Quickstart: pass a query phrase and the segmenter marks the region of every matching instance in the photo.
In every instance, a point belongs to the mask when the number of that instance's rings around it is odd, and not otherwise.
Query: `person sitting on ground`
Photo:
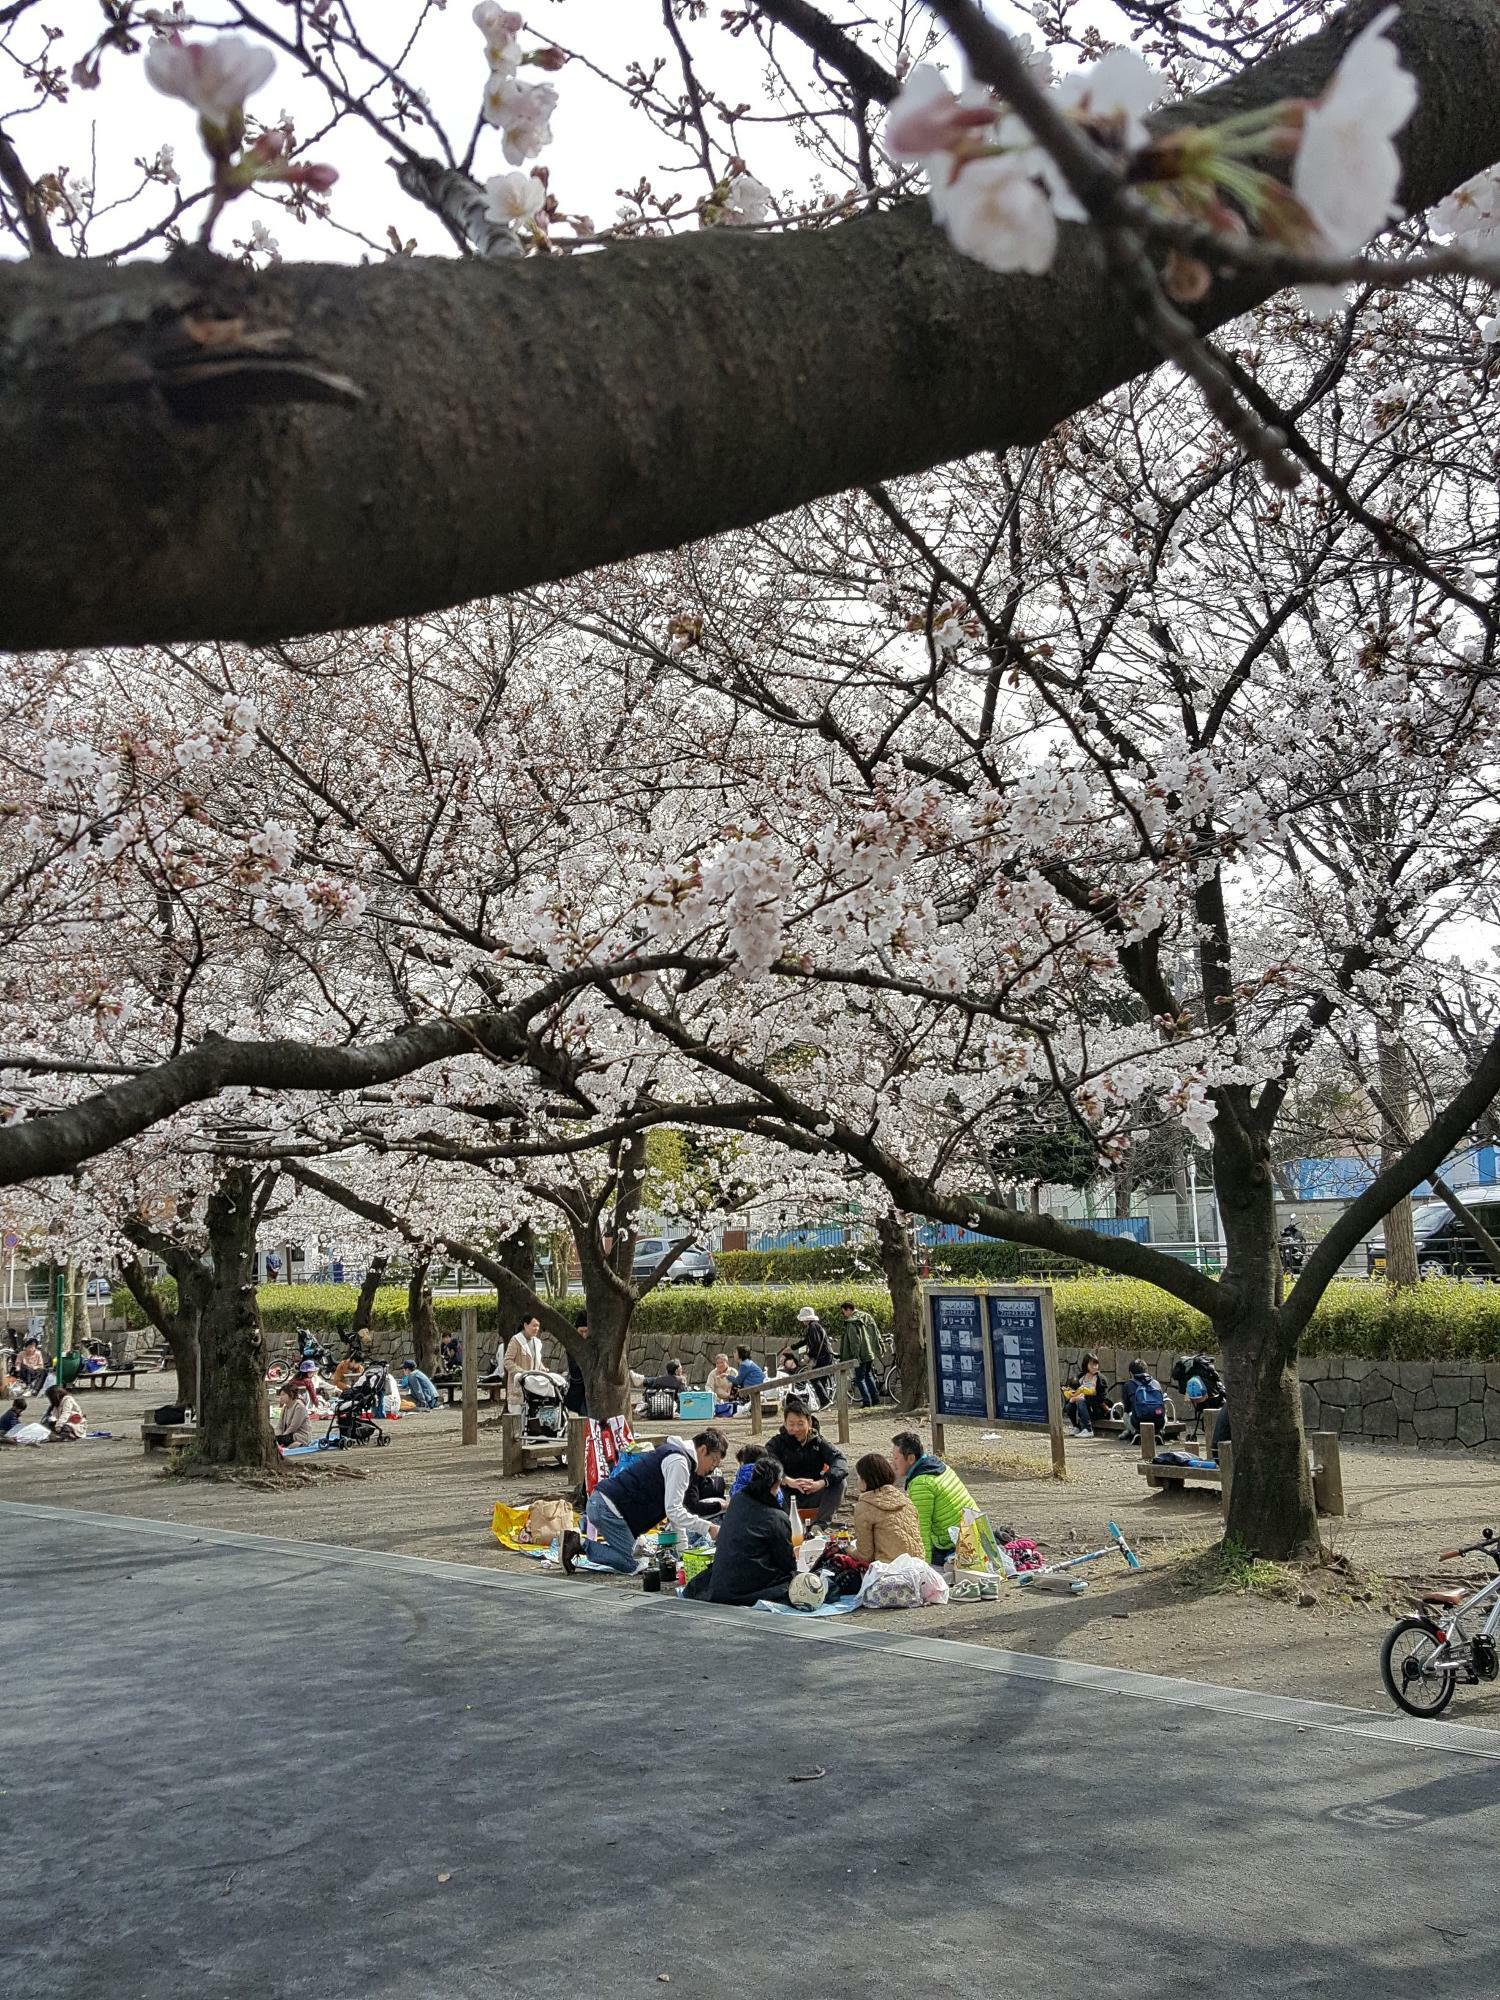
[[[924,1560],[926,1555],[915,1505],[898,1481],[895,1469],[885,1454],[867,1453],[856,1462],[855,1471],[862,1486],[853,1511],[856,1553],[861,1560],[889,1562],[905,1552]]]
[[[0,1418],[0,1438],[6,1437],[23,1423],[28,1404],[26,1397],[17,1394],[12,1399],[8,1408]]]
[[[400,1365],[399,1384],[403,1395],[410,1398],[416,1409],[424,1411],[438,1409],[440,1400],[436,1386],[428,1375],[418,1368],[414,1358],[405,1358]]]
[[[752,1439],[742,1445],[736,1454],[737,1470],[730,1491],[731,1499],[743,1490],[749,1482],[754,1464],[767,1455],[765,1444]]]
[[[707,1390],[714,1395],[716,1403],[732,1401],[734,1384],[727,1354],[719,1353],[714,1358],[714,1362],[706,1383]]]
[[[1064,1391],[1069,1419],[1076,1433],[1085,1437],[1093,1437],[1095,1422],[1108,1416],[1110,1406],[1097,1354],[1085,1354],[1077,1376],[1071,1378]]]
[[[440,1372],[447,1374],[456,1374],[461,1372],[463,1350],[461,1337],[456,1335],[444,1336],[440,1344]]]
[[[748,1347],[741,1345],[736,1348],[737,1365],[731,1372],[731,1380],[736,1391],[742,1395],[751,1388],[763,1385],[766,1379],[764,1369],[754,1361]]]
[[[1141,1360],[1133,1359],[1129,1365],[1129,1376],[1122,1388],[1124,1415],[1123,1444],[1138,1445],[1141,1424],[1150,1423],[1154,1426],[1158,1443],[1163,1441],[1165,1418],[1165,1399],[1160,1383],[1151,1375]]]
[[[728,1451],[723,1433],[711,1428],[698,1433],[691,1443],[673,1436],[646,1453],[632,1455],[596,1486],[584,1511],[597,1536],[586,1544],[590,1560],[624,1574],[634,1574],[638,1566],[635,1547],[638,1538],[665,1520],[676,1532],[680,1546],[715,1536],[718,1526],[693,1517],[685,1503],[691,1479],[715,1471]],[[561,1561],[568,1575],[586,1547],[582,1535],[569,1529],[561,1539]]]
[[[824,1438],[803,1397],[790,1392],[784,1402],[782,1427],[769,1442],[768,1452],[782,1468],[781,1483],[789,1505],[794,1498],[804,1519],[821,1526],[832,1520],[842,1499],[847,1477],[847,1465],[839,1448]]]
[[[41,1420],[54,1442],[81,1441],[86,1433],[86,1422],[78,1401],[59,1383],[54,1383],[46,1392],[48,1406]]]
[[[680,1359],[673,1358],[668,1361],[664,1373],[646,1377],[644,1385],[648,1391],[663,1391],[675,1395],[690,1387],[683,1371],[683,1365]]]
[[[282,1383],[279,1394],[279,1407],[274,1441],[283,1449],[306,1446],[314,1441],[310,1403],[297,1378],[293,1377]]]
[[[891,1463],[915,1508],[925,1559],[939,1565],[952,1554],[957,1533],[967,1508],[983,1514],[956,1473],[943,1460],[926,1451],[917,1433],[906,1431],[892,1437]]]
[[[781,1506],[781,1466],[769,1453],[752,1464],[746,1486],[731,1501],[720,1526],[712,1564],[694,1582],[687,1594],[715,1603],[748,1606],[764,1600],[786,1602],[797,1564],[788,1517]]]
[[[25,1387],[36,1394],[41,1391],[48,1371],[46,1360],[39,1342],[35,1337],[29,1337],[17,1356],[16,1372]]]

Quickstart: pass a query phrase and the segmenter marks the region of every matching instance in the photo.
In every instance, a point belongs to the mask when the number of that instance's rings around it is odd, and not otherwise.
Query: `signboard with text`
[[[1047,1428],[1051,1434],[1054,1471],[1061,1472],[1063,1459],[1062,1407],[1051,1292],[1048,1286],[966,1287],[930,1282],[923,1285],[934,1445],[941,1450],[941,1426],[949,1421]]]

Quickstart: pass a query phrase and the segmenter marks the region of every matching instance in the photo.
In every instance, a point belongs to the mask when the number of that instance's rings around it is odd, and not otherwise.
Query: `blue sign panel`
[[[940,1416],[984,1418],[989,1415],[984,1364],[984,1338],[978,1294],[971,1291],[930,1296],[931,1322],[934,1352],[935,1413]]]
[[[986,1296],[989,1340],[993,1359],[996,1417],[1013,1422],[1048,1424],[1049,1416],[1042,1303],[1039,1298]]]

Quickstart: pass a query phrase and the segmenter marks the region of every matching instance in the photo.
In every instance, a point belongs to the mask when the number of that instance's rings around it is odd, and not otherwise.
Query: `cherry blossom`
[[[734,175],[729,184],[722,219],[728,226],[752,226],[765,222],[772,214],[772,198],[769,189],[746,171]]]
[[[1393,139],[1409,119],[1418,99],[1415,81],[1401,65],[1398,52],[1384,34],[1398,11],[1391,6],[1371,21],[1349,47],[1324,94],[1307,108],[1292,174],[1293,191],[1331,249],[1348,253],[1360,249],[1393,218],[1401,164]]]
[[[483,115],[485,121],[501,130],[505,157],[515,167],[538,155],[552,140],[550,119],[558,100],[558,92],[553,85],[524,83],[499,70],[494,74],[484,96]]]
[[[147,52],[145,66],[148,80],[161,93],[181,99],[196,109],[206,129],[223,134],[242,127],[244,101],[268,81],[276,65],[272,51],[235,34],[222,35],[207,43],[187,43],[175,34],[153,40]]]
[[[1035,178],[1041,164],[1038,155],[1031,150],[983,158],[966,164],[947,190],[943,210],[944,225],[956,249],[997,271],[1023,270],[1037,275],[1049,269],[1056,249],[1056,218],[1050,200]]]
[[[533,175],[512,172],[490,178],[486,184],[486,212],[492,220],[513,227],[523,227],[534,219],[545,200],[545,189]]]

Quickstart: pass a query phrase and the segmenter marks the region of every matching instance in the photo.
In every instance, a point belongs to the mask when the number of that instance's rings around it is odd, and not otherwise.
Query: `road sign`
[[[1051,1289],[1046,1286],[962,1287],[930,1281],[922,1285],[935,1446],[941,1452],[943,1424],[948,1421],[1049,1429],[1054,1472],[1061,1477],[1064,1467],[1063,1419]]]

